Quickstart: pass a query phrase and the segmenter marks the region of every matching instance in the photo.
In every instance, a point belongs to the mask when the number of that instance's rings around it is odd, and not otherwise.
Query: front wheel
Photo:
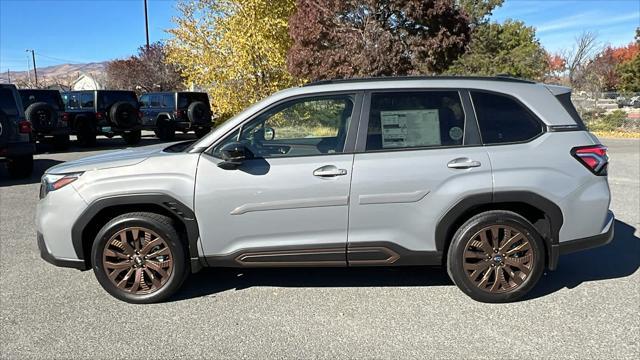
[[[25,178],[29,177],[32,173],[33,169],[33,155],[24,155],[20,156],[11,157],[7,158],[7,170],[11,178]]]
[[[138,144],[141,140],[141,130],[133,130],[133,131],[122,133],[122,138],[124,139],[125,143],[129,145],[133,145]]]
[[[477,301],[495,303],[514,301],[528,293],[537,283],[543,271],[545,263],[544,248],[541,237],[530,222],[518,214],[507,211],[489,211],[474,216],[462,225],[455,234],[450,245],[447,258],[447,270],[454,283],[469,296]]]
[[[92,247],[92,262],[95,275],[102,287],[114,297],[129,303],[153,303],[163,301],[172,295],[179,289],[189,273],[186,248],[175,229],[173,219],[154,213],[139,212],[120,215],[109,222],[100,230]]]

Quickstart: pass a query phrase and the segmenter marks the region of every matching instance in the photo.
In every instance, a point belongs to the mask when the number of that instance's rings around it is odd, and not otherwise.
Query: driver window
[[[239,136],[235,134],[223,142],[224,145],[230,141],[240,141],[249,147],[256,157],[269,158],[273,157],[304,156],[337,153],[342,153],[344,149],[348,127],[350,123],[354,105],[354,95],[338,95],[307,98],[294,100],[278,106],[262,114],[244,126]],[[219,146],[214,149],[214,154],[217,153]]]

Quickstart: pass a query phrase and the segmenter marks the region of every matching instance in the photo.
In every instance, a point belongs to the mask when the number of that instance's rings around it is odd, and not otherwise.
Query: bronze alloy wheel
[[[154,232],[142,227],[128,227],[117,232],[108,240],[102,255],[104,269],[109,280],[119,289],[137,295],[152,293],[163,287],[170,277],[173,270],[173,256],[165,240]]]
[[[463,267],[468,277],[475,286],[484,291],[491,293],[502,293],[512,291],[520,286],[532,272],[535,262],[536,255],[528,237],[511,226],[503,225],[492,225],[482,229],[472,236],[465,246]]]

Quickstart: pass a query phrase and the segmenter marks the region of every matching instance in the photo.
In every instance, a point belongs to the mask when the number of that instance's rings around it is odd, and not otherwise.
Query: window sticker
[[[439,118],[439,113],[437,109],[426,109],[422,110],[384,111],[381,111],[382,138],[383,148],[413,147],[441,145]]]

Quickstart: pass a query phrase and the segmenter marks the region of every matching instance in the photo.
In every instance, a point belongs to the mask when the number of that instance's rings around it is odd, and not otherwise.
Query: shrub
[[[601,114],[594,113],[587,116],[587,112],[583,115],[585,123],[590,131],[612,131],[621,128],[624,124],[627,118],[627,113],[621,110],[616,110],[612,112],[603,116],[597,116]]]

